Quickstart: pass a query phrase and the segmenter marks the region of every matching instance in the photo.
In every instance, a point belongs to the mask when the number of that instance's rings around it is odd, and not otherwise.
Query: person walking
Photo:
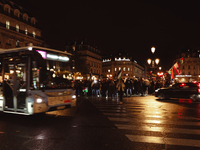
[[[132,96],[132,82],[128,77],[125,83],[126,90],[126,94],[127,98],[130,93],[130,96]]]
[[[120,100],[120,104],[123,104],[123,97],[125,85],[122,80],[119,80],[116,87],[117,87],[119,94]]]
[[[110,85],[109,83],[109,92],[112,99],[114,99],[116,91],[116,87],[114,81],[111,81]]]

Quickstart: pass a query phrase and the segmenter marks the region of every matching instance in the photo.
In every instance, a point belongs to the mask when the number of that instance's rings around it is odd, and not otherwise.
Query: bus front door
[[[8,62],[4,61],[4,70],[3,68],[4,79],[3,90],[5,102],[5,106],[4,110],[6,111],[21,112],[26,112],[26,105],[27,87],[27,71],[27,67],[26,62],[18,62],[16,61],[13,63]]]

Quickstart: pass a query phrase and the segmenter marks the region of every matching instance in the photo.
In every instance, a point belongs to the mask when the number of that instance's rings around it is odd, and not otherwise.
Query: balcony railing
[[[36,21],[35,24],[30,21],[32,20],[28,19],[28,21],[24,20],[22,15],[18,16],[20,17],[14,15],[14,11],[13,13],[12,9],[10,13],[5,11],[4,11],[3,7],[0,7],[0,13],[4,14],[5,15],[15,19],[19,21],[27,24],[36,28],[40,29],[40,28],[37,23]]]
[[[7,30],[11,30],[22,34],[27,35],[24,33],[26,32],[22,30],[18,30],[20,31],[18,32],[15,27],[9,26],[9,29]],[[43,40],[42,38],[36,35],[35,36],[34,38],[33,35],[34,34],[28,33],[27,36],[29,36],[36,39]],[[0,22],[0,27],[5,27],[3,28],[7,29],[6,26],[7,25]]]

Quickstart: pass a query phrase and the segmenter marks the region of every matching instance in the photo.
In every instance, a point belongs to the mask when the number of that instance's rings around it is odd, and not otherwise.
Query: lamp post
[[[147,59],[147,63],[152,66],[149,67],[152,68],[153,72],[152,73],[154,72],[155,68],[157,68],[156,64],[157,65],[158,65],[160,61],[160,59],[156,58],[155,59],[153,58],[151,59],[152,58]],[[154,56],[155,51],[155,47],[151,47],[151,51]]]

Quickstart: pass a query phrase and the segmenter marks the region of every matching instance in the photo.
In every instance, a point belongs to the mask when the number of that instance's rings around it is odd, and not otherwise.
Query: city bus
[[[0,111],[5,113],[9,113],[26,115],[30,115],[63,109],[70,108],[72,103],[72,102],[76,100],[75,91],[72,86],[71,81],[63,77],[65,71],[60,69],[69,65],[69,61],[70,57],[68,53],[59,51],[58,50],[48,49],[32,46],[34,47],[28,47],[9,49],[0,49],[0,73],[1,71],[0,80]],[[56,67],[58,68],[56,71]]]

